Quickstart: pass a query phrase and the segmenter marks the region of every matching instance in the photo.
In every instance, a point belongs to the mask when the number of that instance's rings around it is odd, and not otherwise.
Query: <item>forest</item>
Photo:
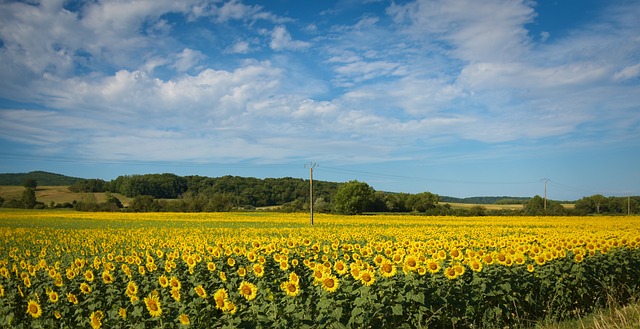
[[[25,189],[20,199],[3,200],[0,196],[0,206],[8,208],[73,208],[80,211],[187,212],[251,211],[255,210],[288,212],[309,211],[311,206],[309,200],[310,185],[307,179],[287,177],[281,178],[261,178],[233,176],[212,177],[200,176],[180,176],[170,173],[120,176],[112,180],[74,178],[45,172],[34,172],[27,174],[0,174],[0,185],[14,185],[20,178]],[[376,191],[365,182],[353,181],[342,183],[313,180],[313,211],[320,213],[354,214],[371,213],[413,213],[427,215],[469,216],[528,215],[540,216],[595,215],[623,215],[640,213],[640,197],[607,197],[599,194],[585,197],[573,202],[574,207],[570,208],[563,206],[564,201],[547,200],[537,195],[531,198],[513,197],[478,197],[462,199],[442,196],[428,192],[412,194]],[[44,204],[35,199],[35,188],[39,185],[53,185],[57,183],[70,183],[68,189],[77,193],[86,193],[87,197],[65,204]],[[523,205],[517,209],[489,209],[483,205],[508,203]],[[120,194],[132,199],[126,208],[114,194]],[[450,206],[450,202],[473,203],[476,205],[463,208]],[[106,193],[106,200],[98,203],[92,193]]]

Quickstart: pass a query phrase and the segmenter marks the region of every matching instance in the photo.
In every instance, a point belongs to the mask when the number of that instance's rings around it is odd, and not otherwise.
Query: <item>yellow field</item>
[[[640,217],[491,217],[347,216],[315,215],[315,226],[309,226],[307,214],[245,213],[84,213],[69,211],[0,211],[0,327],[61,327],[76,326],[102,328],[244,327],[396,327],[400,326],[479,327],[530,325],[539,319],[560,318],[585,314],[613,299],[624,302],[640,289]]]

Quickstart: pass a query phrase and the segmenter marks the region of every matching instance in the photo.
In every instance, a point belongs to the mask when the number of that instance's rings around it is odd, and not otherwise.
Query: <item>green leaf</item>
[[[403,313],[403,309],[402,304],[396,304],[391,307],[393,315],[402,315]]]
[[[351,315],[352,317],[356,317],[364,313],[364,310],[360,307],[356,307],[352,310]]]

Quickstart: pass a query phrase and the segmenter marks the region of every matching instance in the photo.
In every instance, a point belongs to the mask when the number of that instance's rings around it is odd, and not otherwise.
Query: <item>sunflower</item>
[[[491,254],[487,254],[482,257],[482,261],[487,265],[492,265],[494,263],[494,259],[492,255]]]
[[[162,311],[158,295],[150,294],[148,296],[144,298],[144,301],[147,309],[152,317],[158,317],[162,315]]]
[[[387,278],[392,277],[397,274],[397,270],[396,266],[392,263],[388,261],[384,261],[379,267],[379,271],[382,276]]]
[[[129,298],[130,297],[137,295],[138,289],[138,287],[136,283],[132,281],[130,281],[127,286],[126,290],[126,294]]]
[[[264,273],[264,268],[262,264],[261,264],[258,263],[253,265],[253,273],[254,273],[256,277],[261,278],[259,277],[263,277]]]
[[[475,259],[473,259],[469,262],[469,266],[473,272],[481,272],[482,270],[482,262],[479,261]]]
[[[437,273],[441,269],[440,264],[436,261],[432,260],[427,263],[427,269],[430,273],[434,274]]]
[[[338,288],[339,286],[339,282],[337,278],[332,275],[328,275],[321,279],[321,284],[323,289],[328,292],[331,293],[335,292]]]
[[[293,281],[286,281],[281,284],[281,290],[282,290],[289,296],[294,297],[298,295],[300,291],[298,283]]]
[[[106,284],[110,284],[114,282],[114,279],[112,275],[109,271],[104,271],[102,274],[102,278],[104,283]]]
[[[94,329],[98,329],[101,328],[102,324],[101,320],[103,319],[104,315],[105,314],[101,311],[99,310],[91,313],[90,318],[91,327]]]
[[[219,277],[221,280],[221,281],[225,282],[227,281],[226,274],[225,272],[221,271],[219,273]]]
[[[451,280],[457,278],[458,274],[455,268],[453,267],[447,267],[444,272],[445,276],[446,277]]]
[[[235,259],[231,258],[229,258],[227,259],[227,263],[230,267],[234,267],[236,262],[235,263]]]
[[[0,297],[4,297],[5,296],[5,292],[4,288],[2,284],[0,284]]]
[[[414,271],[417,269],[418,265],[418,259],[416,259],[416,257],[412,255],[410,255],[404,258],[404,264],[403,268],[408,268],[406,269],[410,271]]]
[[[95,277],[93,271],[89,270],[87,270],[84,274],[85,279],[89,282],[93,282]]]
[[[341,260],[338,260],[334,265],[333,267],[337,274],[338,273],[340,275],[345,275],[348,271],[346,264]]]
[[[211,272],[215,271],[216,270],[216,266],[214,262],[208,262],[207,265],[207,269]]]
[[[181,289],[181,283],[177,277],[173,276],[172,276],[169,281],[169,285],[170,285],[172,289]]]
[[[584,260],[584,256],[581,254],[575,254],[574,257],[574,261],[578,263],[580,263]]]
[[[171,295],[173,299],[177,302],[179,302],[181,298],[180,291],[180,290],[176,288],[172,288],[171,291]]]
[[[181,325],[189,325],[190,323],[190,319],[188,315],[183,313],[179,315],[178,320],[179,321]]]
[[[243,281],[242,281],[240,285],[239,290],[240,294],[247,300],[250,301],[256,298],[258,288],[253,284],[249,282]]]
[[[57,292],[53,291],[52,291],[48,293],[48,295],[50,302],[55,303],[59,300],[59,296]]]
[[[67,293],[67,300],[71,303],[75,305],[79,304],[78,303],[78,300],[75,294],[69,293]]]
[[[214,299],[216,303],[216,308],[221,309],[219,310],[224,310],[228,298],[228,294],[226,290],[227,289],[221,288],[214,294]]]
[[[289,281],[296,282],[294,283],[299,283],[299,277],[295,272],[291,272],[289,276]]]
[[[529,272],[533,272],[535,270],[535,266],[531,264],[529,264],[527,265],[527,269]]]
[[[228,300],[225,300],[225,306],[223,310],[225,312],[227,312],[233,315],[234,314],[236,313],[237,309],[234,303]]]
[[[119,307],[118,316],[120,316],[122,319],[126,319],[127,317],[127,313],[126,309],[121,307],[120,309]]]
[[[92,290],[90,286],[86,282],[82,282],[80,286],[80,289],[83,294],[87,294],[91,293]]]
[[[202,298],[205,299],[206,299],[207,295],[207,293],[203,286],[201,285],[199,285],[194,288],[194,289],[197,295]]]
[[[32,316],[33,318],[37,318],[41,316],[42,312],[42,310],[38,302],[34,300],[29,300],[27,305],[27,309],[26,313]]]
[[[544,255],[537,255],[534,260],[537,265],[541,266],[545,264],[546,260]]]
[[[368,270],[364,270],[360,272],[360,278],[359,278],[363,285],[367,286],[371,286],[375,281],[375,274],[372,272]]]
[[[161,287],[165,288],[169,286],[169,279],[165,276],[167,275],[161,275],[158,279],[158,281]]]

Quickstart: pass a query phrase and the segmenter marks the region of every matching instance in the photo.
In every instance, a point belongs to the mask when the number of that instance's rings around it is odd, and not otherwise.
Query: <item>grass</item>
[[[609,308],[598,310],[582,318],[558,322],[542,322],[535,326],[534,329],[625,329],[640,328],[640,302],[635,302],[625,306],[614,306]]]

